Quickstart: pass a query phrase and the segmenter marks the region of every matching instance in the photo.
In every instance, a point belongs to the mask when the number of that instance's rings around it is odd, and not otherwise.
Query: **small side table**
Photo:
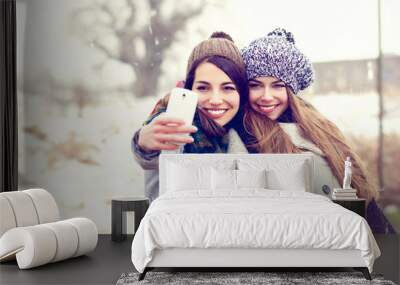
[[[366,199],[356,198],[358,199],[348,200],[340,200],[332,199],[333,202],[338,204],[345,208],[354,212],[358,214],[365,219]]]
[[[148,198],[138,197],[125,197],[121,198],[112,198],[112,211],[111,215],[112,225],[112,241],[122,241],[126,239],[126,211],[134,211],[135,215],[135,232],[136,232],[142,219],[144,216],[149,206],[149,202]]]

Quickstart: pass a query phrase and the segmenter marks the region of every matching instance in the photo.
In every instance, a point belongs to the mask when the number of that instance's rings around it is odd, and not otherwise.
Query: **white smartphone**
[[[165,116],[181,119],[184,121],[186,126],[191,126],[193,122],[194,115],[196,110],[198,99],[198,94],[191,90],[179,88],[172,89],[165,114]],[[176,153],[176,151],[169,151],[163,150],[162,153]],[[187,134],[179,134],[184,137],[190,136]],[[182,147],[184,143],[178,145]]]
[[[166,116],[181,119],[185,122],[185,125],[190,126],[192,125],[195,112],[198,100],[198,94],[191,90],[180,88],[174,88],[171,92],[166,112]]]

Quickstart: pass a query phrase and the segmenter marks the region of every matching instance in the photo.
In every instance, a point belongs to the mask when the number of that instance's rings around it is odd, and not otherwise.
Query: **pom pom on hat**
[[[269,36],[281,36],[285,37],[288,42],[295,44],[295,42],[293,34],[291,32],[287,32],[285,29],[281,28],[276,28],[271,32],[266,35]]]
[[[218,31],[220,32],[215,32],[210,36],[210,40],[212,38],[223,38],[231,41],[234,42],[232,38],[229,34],[225,33],[226,32]]]

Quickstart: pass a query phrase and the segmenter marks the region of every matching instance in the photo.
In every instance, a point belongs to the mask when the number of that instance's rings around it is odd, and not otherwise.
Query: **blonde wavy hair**
[[[299,97],[294,95],[290,88],[286,88],[288,96],[288,106],[292,113],[293,122],[297,123],[300,133],[303,138],[312,142],[322,151],[327,162],[333,174],[339,183],[343,182],[344,172],[344,162],[347,156],[350,156],[352,161],[352,187],[356,189],[359,197],[366,198],[369,202],[372,198],[379,199],[379,193],[374,182],[372,182],[369,175],[359,156],[351,149],[344,136],[337,126],[326,118],[309,103]],[[299,153],[304,151],[293,144],[289,136],[285,133],[276,120],[272,120],[265,116],[255,111],[246,103],[243,120],[245,130],[254,138],[249,142],[248,146],[260,153]]]

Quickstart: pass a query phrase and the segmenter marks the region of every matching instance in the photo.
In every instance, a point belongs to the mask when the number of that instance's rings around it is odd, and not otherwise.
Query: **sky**
[[[326,61],[348,59],[370,58],[378,56],[378,0],[337,0],[333,1],[307,0],[298,1],[290,0],[273,1],[269,0],[236,0],[226,1],[208,0],[210,19],[219,19],[205,23],[215,29],[220,28],[231,32],[241,46],[248,44],[251,40],[263,36],[276,27],[283,27],[292,32],[297,44],[312,61]],[[397,31],[400,26],[398,14],[400,10],[400,1],[394,0],[381,0],[381,11],[383,39],[382,44],[385,52],[400,54],[400,38]]]
[[[175,77],[185,71],[186,62],[191,50],[196,44],[209,36],[213,31],[222,30],[231,34],[238,46],[243,47],[252,40],[265,35],[276,27],[283,27],[293,33],[297,45],[313,62],[352,59],[373,58],[378,55],[377,0],[337,0],[333,1],[305,0],[300,1],[290,0],[273,1],[269,0],[205,0],[205,10],[201,16],[190,21],[186,30],[181,33],[180,40],[173,45],[170,52],[165,59],[164,71]],[[28,36],[34,37],[38,47],[25,60],[36,61],[37,71],[48,69],[57,78],[69,81],[84,79],[87,83],[99,84],[92,71],[93,62],[101,58],[95,48],[85,45],[78,35],[71,31],[69,15],[76,7],[90,3],[90,0],[36,0],[30,3],[38,15],[35,25],[28,32]],[[385,53],[394,53],[400,55],[400,39],[396,30],[400,25],[400,19],[395,13],[400,10],[400,0],[382,0],[382,21],[383,49]],[[132,79],[132,71],[127,67],[110,61],[100,79],[101,83],[127,82]],[[182,1],[169,0],[169,10],[178,9],[175,5],[179,4],[182,10],[193,1],[188,0]],[[151,17],[152,11],[141,9],[142,23]],[[16,5],[20,15],[22,5]],[[172,81],[166,77],[166,85]],[[20,4],[28,1],[18,0]],[[119,69],[124,72],[114,72]]]

